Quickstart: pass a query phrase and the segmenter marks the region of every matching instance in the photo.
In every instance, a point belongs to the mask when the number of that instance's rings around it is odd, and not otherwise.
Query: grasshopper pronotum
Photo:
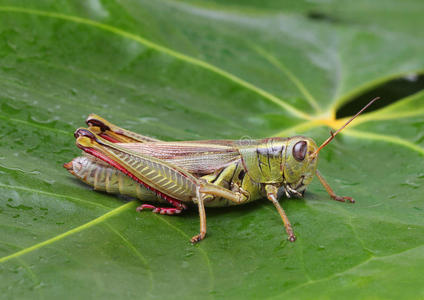
[[[324,147],[342,130],[378,98],[375,98],[327,139],[319,148],[311,138],[300,136],[285,138],[279,137],[248,141],[220,140],[165,142],[141,135],[121,128],[93,114],[87,118],[88,129],[80,128],[75,131],[76,145],[88,154],[74,159],[64,166],[68,171],[97,190],[128,195],[147,201],[156,201],[172,204],[172,208],[157,207],[150,204],[141,204],[136,210],[151,209],[156,213],[173,215],[180,213],[188,207],[185,203],[195,203],[198,207],[200,219],[200,233],[191,239],[192,244],[202,240],[206,234],[206,220],[205,207],[222,207],[247,203],[266,196],[275,206],[281,217],[288,235],[288,240],[294,242],[296,238],[291,225],[277,198],[278,189],[282,189],[287,197],[302,196],[307,186],[316,175],[333,200],[354,203],[353,198],[337,196],[317,170],[317,159],[319,151]]]

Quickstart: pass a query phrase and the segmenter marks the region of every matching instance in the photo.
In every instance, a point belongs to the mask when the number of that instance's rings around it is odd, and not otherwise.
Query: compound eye
[[[307,148],[307,142],[305,141],[300,141],[295,144],[293,148],[293,157],[299,162],[304,160],[306,154]]]

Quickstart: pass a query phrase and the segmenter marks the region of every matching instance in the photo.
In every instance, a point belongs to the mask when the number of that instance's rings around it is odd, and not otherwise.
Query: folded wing
[[[208,140],[206,141],[163,142],[131,143],[119,143],[120,146],[147,156],[152,156],[159,159],[167,161],[172,164],[182,168],[193,174],[203,175],[212,173],[240,160],[240,154],[234,144],[234,141],[228,140]]]

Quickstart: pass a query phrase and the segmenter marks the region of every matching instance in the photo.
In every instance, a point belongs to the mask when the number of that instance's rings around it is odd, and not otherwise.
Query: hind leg
[[[94,114],[90,114],[86,120],[87,125],[88,125],[90,130],[104,138],[109,141],[115,143],[131,143],[138,142],[142,143],[147,142],[159,142],[160,140],[145,136],[139,134],[119,127],[111,123],[99,116]]]

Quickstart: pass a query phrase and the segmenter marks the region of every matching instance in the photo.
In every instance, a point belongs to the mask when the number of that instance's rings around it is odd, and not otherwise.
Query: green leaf
[[[316,179],[302,199],[281,199],[282,203],[294,227],[298,240],[293,244],[288,242],[279,216],[271,204],[265,200],[240,207],[207,210],[208,238],[193,247],[188,239],[198,232],[199,220],[195,209],[175,217],[135,212],[138,201],[126,202],[118,197],[97,192],[74,179],[61,165],[81,153],[74,145],[73,133],[89,113],[96,113],[125,128],[165,140],[216,139],[301,134],[313,137],[318,143],[326,139],[330,127],[337,128],[344,120],[334,120],[335,110],[358,95],[392,79],[424,72],[423,1],[327,1],[323,2],[295,1],[214,1],[11,1],[1,0],[0,5],[0,278],[0,298],[157,298],[297,298],[424,298],[421,274],[424,267],[423,157],[424,153],[424,91],[359,118],[320,153],[320,170],[338,194],[352,196],[358,201],[353,205],[332,201]]]

